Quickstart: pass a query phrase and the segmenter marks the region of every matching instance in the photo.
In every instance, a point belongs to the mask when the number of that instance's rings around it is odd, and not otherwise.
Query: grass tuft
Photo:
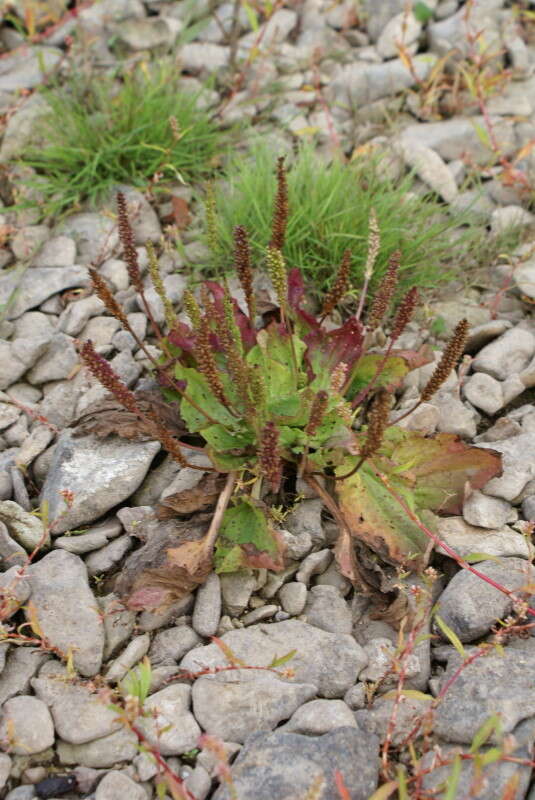
[[[336,161],[328,166],[316,156],[312,148],[304,146],[288,166],[288,199],[290,214],[283,251],[288,267],[300,267],[313,292],[319,295],[327,291],[347,248],[352,250],[352,280],[355,287],[362,286],[366,256],[370,213],[375,210],[380,226],[381,244],[371,284],[372,290],[376,289],[388,266],[388,258],[393,251],[400,250],[402,254],[397,298],[414,286],[432,288],[456,276],[459,269],[477,263],[477,252],[483,243],[481,227],[471,223],[469,213],[449,214],[445,205],[431,195],[422,196],[413,192],[414,180],[410,175],[396,182],[383,177],[377,167],[378,159],[360,159],[348,165]],[[216,189],[217,231],[220,265],[224,270],[232,263],[233,225],[238,218],[250,235],[250,244],[256,264],[262,263],[271,234],[273,199],[276,191],[275,156],[268,147],[260,145],[253,148],[251,158],[235,157],[228,166],[224,179]]]
[[[44,147],[32,149],[23,156],[23,163],[36,169],[35,187],[44,199],[43,213],[54,215],[77,209],[84,202],[94,205],[111,192],[117,183],[144,186],[150,181],[182,180],[189,181],[203,179],[213,170],[215,156],[220,149],[221,137],[208,112],[199,108],[198,96],[180,90],[177,75],[168,68],[161,68],[156,75],[149,75],[140,69],[114,77],[101,77],[84,82],[77,80],[62,87],[42,90],[52,112],[43,122]]]

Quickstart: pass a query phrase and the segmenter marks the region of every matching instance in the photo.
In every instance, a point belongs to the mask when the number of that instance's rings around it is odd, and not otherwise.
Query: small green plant
[[[220,136],[208,113],[199,108],[198,96],[181,90],[175,73],[166,67],[150,74],[138,68],[133,71],[86,81],[80,79],[64,86],[42,90],[52,111],[42,124],[46,143],[41,149],[34,148],[25,153],[22,161],[36,170],[35,187],[44,199],[42,209],[45,214],[58,214],[78,208],[83,201],[93,204],[111,193],[119,183],[146,187],[149,182],[157,184],[170,180],[189,181],[206,177],[212,168],[215,155],[220,145]]]
[[[262,567],[276,570],[284,567],[284,546],[269,508],[282,498],[294,490],[299,477],[315,490],[340,525],[340,537],[336,550],[341,571],[363,588],[367,583],[355,559],[353,537],[389,562],[417,570],[423,565],[427,542],[422,519],[432,525],[432,511],[458,512],[467,482],[478,488],[501,470],[498,454],[466,445],[455,436],[442,433],[430,439],[389,422],[392,390],[411,368],[429,361],[429,354],[396,350],[396,343],[411,317],[418,299],[414,286],[405,295],[392,319],[388,319],[398,281],[401,258],[399,251],[390,256],[387,270],[363,322],[364,293],[355,312],[338,327],[325,323],[350,290],[353,255],[347,249],[317,316],[307,308],[300,271],[287,271],[282,253],[288,217],[288,195],[283,159],[278,159],[278,186],[266,260],[278,306],[261,316],[253,287],[252,255],[245,227],[234,229],[234,263],[246,302],[241,309],[225,284],[207,282],[200,289],[200,302],[188,291],[183,298],[189,324],[180,321],[167,301],[167,336],[152,322],[162,355],[158,359],[138,340],[154,367],[167,402],[177,404],[190,441],[187,445],[171,433],[155,412],[142,410],[135,396],[87,341],[80,352],[87,367],[130,413],[138,417],[145,433],[159,440],[181,466],[189,466],[182,447],[194,445],[208,454],[213,466],[206,471],[227,476],[208,531],[203,540],[187,542],[168,551],[169,564],[174,565],[178,591],[191,591],[215,567],[220,573]],[[468,325],[461,321],[414,408],[437,392],[462,353]],[[118,196],[119,230],[131,281],[143,298],[144,290],[123,195]],[[95,269],[90,270],[95,290],[110,312],[133,334],[125,314]],[[372,215],[364,270],[365,282],[369,283],[380,248],[379,230]],[[383,324],[391,330],[384,353],[370,348],[374,332]],[[153,285],[165,299],[154,251],[149,247]],[[400,507],[398,497],[408,506],[410,514]],[[328,489],[317,478],[325,478]]]
[[[469,215],[446,215],[443,205],[429,196],[421,197],[412,192],[413,180],[410,176],[396,182],[380,176],[377,158],[361,157],[346,165],[337,160],[327,165],[319,159],[312,147],[304,146],[298,152],[288,173],[288,192],[292,215],[288,222],[283,252],[284,258],[290,266],[300,269],[310,290],[320,296],[328,290],[333,272],[341,261],[345,249],[350,247],[354,255],[351,267],[351,279],[358,289],[362,286],[363,268],[366,258],[368,221],[372,210],[376,213],[381,229],[381,244],[372,280],[372,289],[376,289],[386,271],[390,254],[398,249],[404,253],[400,267],[397,299],[412,286],[436,288],[441,282],[453,278],[459,265],[472,259],[480,234],[470,223]],[[224,271],[232,261],[233,227],[238,219],[251,234],[251,248],[257,264],[265,255],[265,242],[269,241],[271,220],[271,200],[274,184],[272,151],[260,144],[253,149],[250,158],[235,158],[229,165],[221,185],[215,189],[213,224],[206,237],[208,244],[215,249],[215,260]],[[451,231],[461,225],[467,225],[456,245],[455,262],[451,250]]]

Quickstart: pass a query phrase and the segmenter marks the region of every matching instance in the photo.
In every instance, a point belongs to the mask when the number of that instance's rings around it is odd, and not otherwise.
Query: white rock
[[[504,403],[502,388],[499,382],[488,374],[481,372],[472,375],[467,379],[463,386],[463,392],[465,397],[471,404],[485,413],[491,416],[503,407]]]
[[[138,663],[146,654],[150,646],[150,636],[147,632],[131,640],[128,645],[118,658],[111,663],[105,675],[105,679],[109,682],[118,682],[125,676],[129,669]]]
[[[535,337],[531,332],[518,326],[507,331],[500,337],[484,347],[472,362],[472,366],[475,371],[487,373],[498,380],[504,380],[516,373],[520,373],[528,364],[535,354]]]
[[[45,703],[35,697],[19,696],[9,700],[4,704],[0,724],[0,739],[4,742],[8,742],[12,753],[26,756],[41,752],[54,744],[55,736],[53,722],[49,711]]]
[[[341,700],[333,700],[317,699],[306,703],[299,708],[285,725],[280,726],[279,730],[287,732],[315,736],[321,735],[339,727],[358,727],[354,715],[346,703]]]
[[[452,174],[443,160],[434,150],[414,140],[408,140],[401,138],[398,144],[398,148],[405,162],[424,182],[448,203],[452,202],[458,194],[458,189]]]
[[[191,687],[184,684],[174,684],[163,689],[150,696],[145,704],[145,708],[151,715],[139,721],[139,726],[147,738],[150,744],[156,747],[163,756],[180,755],[196,746],[201,730],[193,715],[189,710]]]
[[[377,51],[383,59],[398,57],[400,46],[407,47],[415,42],[418,38],[422,29],[421,23],[417,20],[411,10],[407,12],[403,12],[390,19],[382,31],[377,41],[376,46]]]
[[[462,517],[439,518],[437,525],[437,530],[441,539],[462,557],[471,555],[482,554],[477,560],[482,561],[489,557],[510,556],[517,556],[523,558],[529,558],[531,548],[523,535],[506,526],[502,526],[491,529],[473,526],[464,521]],[[442,554],[448,555],[448,553],[437,545],[436,550]]]
[[[501,528],[510,520],[512,509],[511,505],[505,501],[488,496],[475,489],[466,500],[463,505],[463,517],[469,524],[480,527],[491,529]]]

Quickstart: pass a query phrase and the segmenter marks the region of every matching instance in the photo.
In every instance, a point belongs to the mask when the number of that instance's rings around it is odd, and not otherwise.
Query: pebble
[[[398,677],[396,670],[393,668],[396,658],[396,650],[388,638],[375,638],[370,641],[364,646],[364,650],[367,656],[367,666],[359,675],[360,681],[369,681],[375,683],[381,681],[383,686],[391,685],[393,683],[397,683]],[[406,678],[411,678],[417,675],[420,670],[420,662],[417,656],[413,653],[407,657],[405,662],[406,672]]]
[[[377,735],[382,743],[385,739],[387,731],[393,719],[394,725],[392,733],[392,743],[396,746],[402,743],[413,729],[416,723],[429,708],[432,698],[405,696],[394,713],[396,701],[395,697],[376,697],[371,708],[357,710],[355,716],[358,726],[369,735]]]
[[[412,11],[404,11],[391,18],[381,32],[377,41],[376,46],[377,51],[383,60],[396,57],[399,55],[399,46],[408,47],[418,39],[423,25],[417,20]]]
[[[212,573],[201,587],[197,590],[192,618],[192,627],[196,633],[203,637],[210,637],[216,634],[218,628],[221,615],[222,600],[221,595],[221,584],[219,576],[215,573]]]
[[[135,626],[136,616],[134,612],[124,607],[119,598],[116,594],[112,593],[97,598],[103,624],[105,635],[105,642],[103,656],[104,660],[106,660],[115,654],[130,638]]]
[[[143,787],[136,783],[123,772],[112,770],[105,775],[98,785],[95,795],[95,800],[147,800],[147,796]]]
[[[40,544],[45,547],[50,543],[50,537],[46,532],[40,519],[22,508],[17,503],[7,500],[0,502],[0,521],[5,525],[10,536],[27,550],[31,552]]]
[[[8,754],[4,753],[0,753],[0,790],[4,788],[11,772],[12,760]]]
[[[314,545],[321,547],[325,544],[325,536],[322,523],[322,517],[323,505],[321,499],[315,498],[302,500],[297,506],[285,519],[285,525],[293,536],[298,540],[294,542],[294,546],[302,550],[308,545],[308,536]],[[289,553],[290,557],[301,558],[306,553],[302,552],[297,556],[293,556]]]
[[[150,646],[150,636],[147,632],[143,634],[133,638],[122,653],[110,664],[105,674],[105,679],[109,682],[119,682],[133,666],[137,664],[144,657],[148,651]]]
[[[95,598],[89,586],[86,567],[80,557],[59,549],[53,551],[29,568],[33,607],[44,637],[64,654],[72,651],[74,667],[81,675],[89,677],[98,673],[102,662],[104,642],[104,633]]]
[[[70,267],[74,265],[76,254],[76,246],[74,240],[68,236],[59,235],[52,238],[45,242],[39,252],[33,260],[33,267]]]
[[[20,693],[22,694],[28,691],[30,687],[30,680],[36,673],[41,665],[51,657],[46,653],[31,649],[22,647],[17,647],[8,652],[5,666],[0,675],[0,705],[10,698]]]
[[[462,403],[459,399],[448,392],[438,392],[433,398],[433,405],[438,408],[439,414],[439,418],[437,426],[439,432],[455,434],[465,439],[473,439],[477,431],[478,413],[472,408]]]
[[[116,222],[108,216],[97,212],[82,212],[70,215],[57,228],[56,233],[67,236],[75,241],[78,259],[81,264],[89,264],[94,261],[98,262],[108,256],[109,257],[118,245],[119,239]]]
[[[282,606],[285,611],[292,616],[299,616],[304,610],[307,597],[307,589],[304,583],[296,582],[290,582],[281,587],[278,594]]]
[[[138,721],[139,727],[147,738],[150,745],[157,747],[161,755],[166,756],[183,754],[195,747],[201,734],[201,730],[195,718],[189,710],[191,687],[185,684],[174,684],[163,689],[150,696],[145,703],[145,709],[150,715]]]
[[[279,728],[281,731],[314,736],[321,735],[340,727],[357,727],[354,715],[343,700],[333,700],[317,699],[306,703],[298,708],[287,723]]]
[[[483,488],[484,493],[510,502],[515,500],[522,492],[529,480],[535,477],[535,433],[522,433],[511,438],[489,442],[478,442],[479,446],[496,450],[502,454],[502,473],[500,477],[492,478]]]
[[[53,721],[46,705],[37,698],[28,696],[12,697],[4,703],[0,723],[0,739],[4,742],[9,742],[10,751],[15,754],[26,755],[42,752],[54,744],[55,737]]]
[[[31,685],[37,697],[47,705],[50,710],[58,736],[67,743],[79,745],[107,736],[121,728],[121,724],[117,717],[117,712],[109,708],[91,687],[80,683],[76,684],[69,681],[64,666],[55,661],[49,661],[42,668],[38,677],[32,679]]]
[[[296,578],[297,581],[308,585],[313,575],[322,574],[329,566],[333,559],[333,552],[329,549],[325,549],[311,553],[301,562]]]
[[[484,561],[488,557],[517,556],[523,558],[530,558],[531,547],[523,535],[506,526],[498,526],[494,529],[474,526],[468,523],[461,517],[446,517],[438,519],[437,526],[437,532],[444,543],[448,545],[459,555],[465,559],[469,554],[473,557],[478,556],[478,561]],[[439,546],[435,546],[436,551],[447,556],[447,553]]]
[[[458,189],[454,177],[441,157],[431,148],[412,140],[408,142],[401,138],[398,143],[398,148],[407,166],[414,171],[419,178],[448,203],[452,203],[458,195]]]
[[[500,383],[488,374],[481,372],[472,375],[466,380],[463,386],[463,392],[465,397],[471,404],[485,413],[492,416],[504,406],[504,400],[502,388]]]
[[[471,525],[491,529],[502,528],[511,518],[512,509],[511,504],[503,500],[486,495],[477,490],[473,490],[463,505],[463,518]]]
[[[351,709],[356,710],[365,708],[367,701],[367,688],[365,683],[359,682],[349,689],[344,696],[344,701]]]
[[[138,752],[137,740],[136,735],[122,727],[117,731],[107,736],[79,745],[75,745],[59,740],[57,744],[57,754],[61,764],[95,768],[107,768],[115,766],[118,762],[131,761]]]
[[[343,726],[321,736],[310,736],[276,731],[269,733],[261,731],[249,736],[231,768],[233,790],[238,797],[246,798],[253,797],[257,800],[272,800],[276,797],[283,798],[305,797],[320,780],[324,786],[325,777],[338,770],[343,777],[346,785],[351,787],[351,800],[367,800],[377,788],[379,743],[374,734],[364,734],[359,728]],[[214,800],[232,800],[231,790],[227,784],[222,784],[213,795]],[[325,800],[332,800],[336,797],[334,788],[323,793]]]
[[[206,732],[221,739],[242,742],[251,734],[259,730],[273,729],[283,720],[288,719],[300,705],[316,695],[316,686],[312,684],[283,680],[271,672],[260,670],[239,670],[200,677],[195,681],[192,691],[193,708],[195,717]]]
[[[440,597],[438,612],[440,616],[459,638],[463,642],[472,642],[487,634],[493,625],[510,613],[513,603],[509,597],[467,570],[462,570],[453,577]],[[511,591],[520,593],[533,579],[533,570],[528,560],[515,557],[495,559],[478,563],[478,570]]]
[[[76,265],[71,267],[53,268],[43,268],[35,267],[20,274],[18,270],[9,271],[4,275],[0,275],[0,304],[6,302],[12,293],[19,287],[14,300],[10,305],[7,311],[7,319],[16,319],[29,309],[35,308],[52,296],[71,288],[80,287],[86,284],[88,280],[88,274],[86,268]]]
[[[30,583],[27,575],[21,574],[20,566],[12,566],[4,572],[0,574],[0,602],[2,609],[2,615],[5,620],[13,615],[28,599],[31,593]]]
[[[331,633],[342,634],[351,634],[353,625],[351,609],[336,587],[327,585],[316,585],[308,591],[307,601],[304,612],[308,623]]]
[[[321,696],[328,698],[341,697],[355,681],[367,662],[367,657],[362,647],[349,635],[332,634],[298,620],[289,620],[270,624],[261,624],[227,632],[221,639],[230,647],[236,656],[250,666],[267,666],[275,659],[293,651],[297,651],[288,664],[295,672],[295,680],[301,683],[314,684]],[[181,668],[194,672],[205,667],[222,666],[227,664],[225,656],[214,643],[206,646],[197,648],[185,656],[180,663]]]
[[[268,604],[257,608],[251,611],[241,618],[240,621],[243,626],[249,626],[274,616],[279,609],[278,605]]]
[[[256,581],[254,575],[242,571],[235,573],[225,573],[220,576],[220,582],[223,604],[226,611],[229,615],[236,617],[241,615],[247,606],[254,590]]]
[[[133,442],[118,438],[100,439],[93,435],[75,438],[65,430],[58,439],[51,466],[42,490],[41,501],[48,501],[50,518],[57,521],[54,527],[55,533],[60,533],[95,520],[128,498],[138,487],[148,471],[151,461],[160,448],[159,442]],[[74,493],[73,504],[68,508],[60,492],[67,489]]]
[[[77,555],[81,555],[103,547],[107,544],[108,540],[105,534],[100,532],[93,532],[74,535],[59,536],[54,541],[54,546],[68,551]]]
[[[106,573],[113,569],[133,547],[133,542],[130,536],[123,535],[106,544],[105,546],[91,553],[85,560],[89,576]]]
[[[184,655],[201,643],[201,639],[197,632],[191,627],[185,624],[169,628],[159,632],[154,637],[149,653],[151,664],[156,665],[176,665]]]
[[[535,353],[535,336],[529,331],[518,326],[507,331],[500,337],[484,347],[473,360],[472,366],[475,371],[485,373],[499,380],[503,380],[523,370]]]
[[[57,48],[37,45],[29,46],[27,45],[4,55],[0,77],[0,92],[13,92],[23,89],[32,89],[40,84],[48,73],[54,69],[63,56],[62,51]]]

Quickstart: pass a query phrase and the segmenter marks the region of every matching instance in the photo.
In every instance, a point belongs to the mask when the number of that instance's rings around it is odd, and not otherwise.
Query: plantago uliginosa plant
[[[264,256],[278,306],[262,317],[253,290],[253,266],[247,231],[238,225],[234,234],[234,266],[245,297],[243,309],[231,295],[226,283],[204,282],[196,298],[189,290],[183,297],[188,323],[179,320],[168,302],[165,306],[169,329],[164,337],[154,321],[152,327],[162,353],[158,360],[147,351],[167,402],[177,403],[190,441],[209,456],[213,470],[228,476],[205,541],[187,543],[169,552],[169,558],[193,578],[203,579],[211,565],[213,547],[215,568],[223,572],[255,567],[283,568],[283,546],[267,501],[293,488],[297,475],[319,490],[318,475],[327,480],[320,494],[340,524],[344,545],[337,550],[342,571],[356,582],[358,577],[351,551],[351,536],[356,537],[391,563],[417,569],[423,565],[427,541],[424,532],[401,509],[384,486],[385,475],[395,491],[430,525],[433,512],[459,510],[466,482],[477,488],[500,471],[500,457],[491,451],[468,446],[450,433],[427,437],[389,423],[391,393],[409,370],[430,360],[429,354],[395,350],[396,342],[409,321],[417,301],[416,289],[409,289],[391,322],[387,322],[403,255],[394,253],[364,322],[365,297],[360,298],[355,312],[336,328],[330,315],[350,290],[351,253],[347,250],[317,316],[306,306],[304,285],[298,269],[288,269],[281,251],[288,215],[284,161],[278,160],[278,184],[271,239]],[[87,342],[81,350],[84,362],[125,407],[136,413],[136,396],[109,376],[109,368]],[[425,391],[426,400],[437,390],[462,353],[467,330],[465,321],[459,325]],[[153,415],[144,424],[182,466],[187,463],[181,445]],[[130,247],[129,224],[119,199],[121,214],[120,233],[132,278],[143,298],[143,286]],[[96,273],[92,273],[95,289],[109,310],[128,328],[127,319]],[[370,351],[370,334],[381,325],[392,330],[385,352]],[[368,259],[371,271],[380,240],[376,220],[372,215]],[[162,292],[156,260],[151,254],[151,274],[156,290]]]

